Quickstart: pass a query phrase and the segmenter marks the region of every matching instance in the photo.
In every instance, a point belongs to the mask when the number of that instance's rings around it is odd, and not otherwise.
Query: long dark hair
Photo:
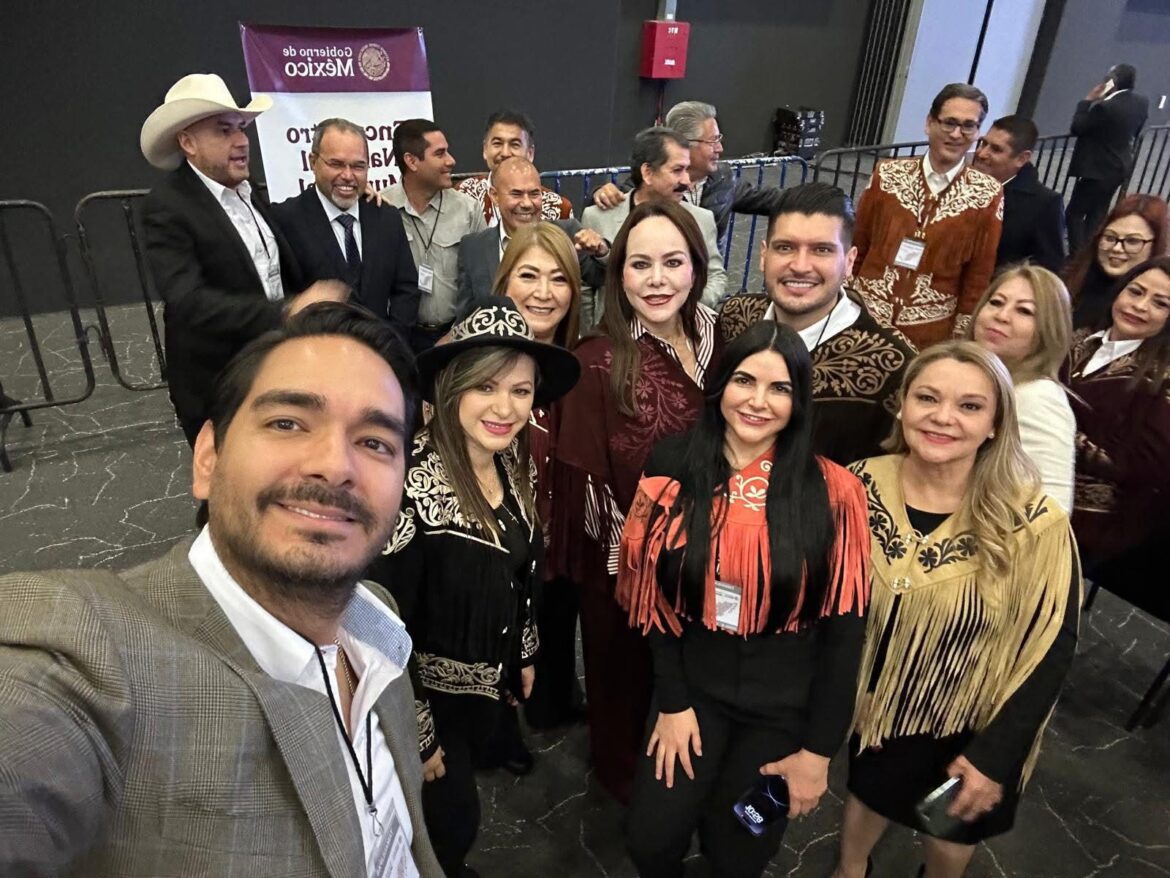
[[[796,331],[769,320],[757,323],[735,339],[725,350],[713,375],[698,424],[677,440],[682,444],[682,468],[675,474],[680,488],[672,514],[681,514],[687,542],[678,582],[662,584],[668,601],[681,597],[682,610],[693,617],[701,616],[712,541],[712,502],[725,494],[732,471],[725,453],[726,422],[721,411],[722,395],[732,376],[746,358],[765,350],[779,354],[787,364],[792,384],[792,412],[788,424],[775,438],[774,457],[765,504],[771,558],[770,607],[767,630],[783,628],[799,602],[803,582],[804,598],[800,605],[799,622],[812,622],[820,615],[827,585],[829,558],[834,536],[827,486],[812,449],[813,427],[811,405],[812,368],[809,354]],[[713,524],[716,531],[722,527],[722,517]]]
[[[1170,319],[1157,334],[1143,341],[1134,354],[1137,369],[1130,385],[1131,389],[1141,387],[1151,394],[1158,395],[1170,378]],[[1116,285],[1110,297],[1110,307],[1103,319],[1095,328],[1108,330],[1112,325],[1112,308],[1117,299],[1136,278],[1148,271],[1157,270],[1170,278],[1170,256],[1159,256],[1140,263],[1124,275]]]
[[[679,313],[682,329],[694,347],[698,347],[699,340],[695,314],[706,283],[708,258],[702,234],[697,223],[681,205],[672,201],[652,199],[632,208],[613,242],[608,260],[603,297],[604,309],[597,333],[609,339],[612,353],[611,378],[612,390],[619,412],[629,417],[636,417],[638,413],[635,391],[641,364],[640,351],[630,332],[630,324],[634,311],[624,290],[623,275],[630,231],[646,219],[657,216],[666,217],[679,230],[686,242],[693,268],[693,286]]]

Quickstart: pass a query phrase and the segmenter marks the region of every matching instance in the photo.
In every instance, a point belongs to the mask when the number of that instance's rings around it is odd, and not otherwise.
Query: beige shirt
[[[420,275],[420,291],[425,266],[433,271],[431,292],[422,291],[417,318],[419,324],[434,325],[451,323],[463,304],[458,291],[458,254],[460,241],[466,235],[483,230],[486,226],[480,207],[472,198],[454,189],[440,190],[419,214],[410,203],[400,182],[383,191],[383,200],[400,210],[409,246]]]

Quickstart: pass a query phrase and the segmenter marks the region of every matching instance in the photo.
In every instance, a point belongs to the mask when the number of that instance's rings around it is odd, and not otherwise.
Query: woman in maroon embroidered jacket
[[[859,480],[843,468],[812,453],[811,359],[799,336],[788,327],[767,321],[755,324],[731,343],[711,381],[701,422],[688,433],[661,441],[652,452],[623,532],[617,594],[632,623],[647,634],[654,660],[656,719],[637,776],[627,826],[627,845],[641,876],[679,876],[694,830],[699,828],[703,851],[718,876],[759,876],[779,848],[785,824],[777,821],[757,837],[738,824],[732,805],[765,774],[783,775],[793,818],[813,809],[827,788],[828,768],[850,725],[869,594],[869,538],[865,492]]]
[[[562,401],[554,474],[555,498],[549,556],[555,571],[581,585],[581,617],[592,761],[598,782],[619,800],[627,802],[642,740],[651,687],[650,654],[642,638],[630,630],[613,597],[620,535],[625,513],[633,500],[643,463],[658,439],[686,430],[695,422],[702,406],[706,376],[721,347],[714,314],[699,303],[707,277],[707,254],[697,223],[674,202],[654,201],[634,207],[612,245],[604,293],[604,314],[598,331],[575,350],[582,367],[582,383]]]
[[[1105,324],[1092,334],[1078,333],[1063,372],[1077,424],[1075,493],[1072,520],[1087,578],[1147,608],[1158,609],[1149,603],[1160,585],[1148,573],[1163,563],[1165,540],[1170,530],[1170,358],[1170,256],[1141,262],[1119,281]],[[1170,600],[1159,603],[1170,612]]]

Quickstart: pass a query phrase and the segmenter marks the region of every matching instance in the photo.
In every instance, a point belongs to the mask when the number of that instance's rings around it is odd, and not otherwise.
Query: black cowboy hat
[[[521,351],[531,356],[536,362],[539,376],[533,399],[535,405],[544,406],[561,397],[575,386],[580,376],[580,363],[572,353],[559,346],[536,341],[530,328],[511,298],[493,296],[488,298],[464,319],[453,326],[449,340],[424,352],[416,358],[425,401],[434,403],[434,378],[457,356],[465,351],[478,348],[505,347]]]

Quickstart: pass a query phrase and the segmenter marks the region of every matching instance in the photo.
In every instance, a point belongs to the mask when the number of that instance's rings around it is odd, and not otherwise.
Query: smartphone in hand
[[[930,793],[916,805],[915,809],[923,828],[936,837],[945,839],[965,824],[960,818],[949,815],[946,811],[958,795],[961,787],[962,777],[956,776],[949,779]]]
[[[732,807],[737,818],[753,835],[760,836],[771,826],[787,822],[789,807],[788,789],[785,779],[777,775],[762,775],[757,781]]]

